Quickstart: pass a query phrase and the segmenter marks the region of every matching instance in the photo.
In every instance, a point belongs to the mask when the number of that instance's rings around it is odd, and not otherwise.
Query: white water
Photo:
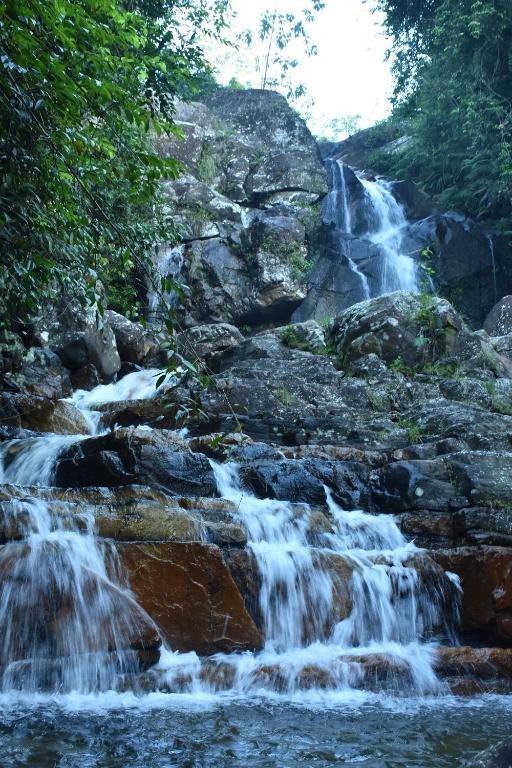
[[[148,292],[148,299],[149,317],[152,322],[157,322],[159,318],[159,309],[162,301],[167,305],[172,307],[176,304],[177,298],[176,294],[165,290],[165,279],[168,277],[177,278],[183,264],[185,249],[185,245],[180,245],[172,247],[163,246],[159,249],[154,262],[154,267],[153,284]]]
[[[0,691],[16,690],[90,693],[114,689],[122,674],[135,674],[139,669],[137,654],[130,646],[152,622],[115,575],[120,571],[115,548],[100,544],[94,533],[94,521],[90,515],[62,514],[65,505],[60,504],[58,513],[52,513],[50,504],[38,499],[12,499],[3,503],[2,518],[4,529],[14,532],[14,539],[0,548]],[[0,483],[22,486],[51,486],[59,454],[69,446],[91,435],[49,435],[0,443]],[[93,408],[101,403],[150,398],[156,394],[156,376],[160,373],[157,369],[131,373],[116,383],[98,386],[90,392],[78,391],[68,400],[75,404],[86,418],[92,435],[97,433],[101,413]]]
[[[363,206],[363,213],[367,223],[367,231],[357,236],[370,241],[379,248],[381,264],[377,284],[372,293],[367,277],[350,256],[350,241],[345,242],[343,250],[352,271],[357,274],[361,282],[365,299],[398,290],[419,292],[416,262],[404,250],[404,235],[408,225],[404,210],[393,196],[389,183],[382,179],[371,181],[361,178],[359,180],[364,189],[364,199],[352,204]],[[324,202],[323,219],[325,223],[333,223],[342,233],[353,234],[353,216],[349,191],[346,182],[343,162],[334,160],[328,160],[329,192]]]
[[[389,183],[381,179],[374,181],[361,179],[367,198],[370,211],[370,224],[366,238],[379,247],[383,254],[383,264],[380,279],[379,294],[400,290],[418,292],[418,287],[415,261],[403,250],[403,239],[407,223],[403,207],[397,202],[391,192]]]
[[[152,624],[128,591],[114,581],[107,572],[107,563],[115,559],[115,551],[111,547],[107,554],[95,539],[92,519],[84,515],[78,520],[73,516],[52,515],[46,502],[33,499],[21,500],[13,499],[4,505],[3,520],[20,538],[0,547],[0,690],[78,692],[83,693],[113,689],[121,673],[134,674],[139,667],[135,651],[130,648],[131,642],[141,636],[141,627]],[[116,563],[112,561],[110,571],[118,571]]]
[[[327,223],[335,224],[340,231],[352,235],[352,222],[349,197],[348,191],[341,161],[328,160],[327,167],[329,182],[329,191],[325,199],[323,209],[323,220]],[[368,300],[371,296],[368,279],[350,256],[350,243],[346,243],[343,250],[351,269],[360,279],[363,291],[363,298]]]
[[[225,661],[236,666],[235,688],[246,690],[262,682],[262,668],[270,669],[269,677],[279,678],[279,686],[290,692],[300,689],[305,673],[312,665],[328,674],[331,685],[342,689],[360,685],[365,671],[357,658],[370,654],[388,661],[391,667],[404,673],[414,692],[425,693],[441,689],[432,667],[435,654],[434,632],[442,630],[449,636],[453,629],[444,623],[445,609],[452,601],[455,585],[436,583],[432,573],[422,577],[407,561],[422,554],[413,544],[406,542],[390,515],[373,516],[359,511],[349,512],[341,510],[326,487],[326,498],[332,522],[332,532],[314,535],[320,539],[320,547],[310,547],[309,510],[305,505],[301,514],[297,514],[297,507],[286,502],[259,499],[241,489],[236,465],[212,463],[221,495],[237,504],[238,516],[248,533],[248,545],[256,558],[261,580],[260,605],[265,631],[265,649],[259,656],[225,657]],[[353,606],[345,617],[338,617],[340,599],[335,597],[348,581],[350,588],[348,599]],[[341,580],[337,576],[337,567],[341,569]]]
[[[89,427],[90,435],[61,435],[49,434],[39,437],[11,440],[0,444],[0,483],[7,483],[24,486],[50,486],[58,457],[62,451],[74,443],[79,442],[99,433],[101,413],[93,408],[98,405],[111,402],[126,401],[137,399],[149,399],[157,394],[156,381],[161,372],[157,369],[148,369],[130,373],[118,381],[105,385],[99,385],[90,391],[78,390],[67,401],[77,406]]]
[[[436,630],[449,635],[452,627],[443,626],[443,614],[453,613],[450,582],[440,583],[429,573],[421,575],[407,561],[422,554],[413,544],[406,542],[390,515],[373,516],[359,511],[347,512],[339,508],[326,487],[326,500],[331,532],[311,531],[311,511],[308,506],[257,498],[241,489],[236,465],[212,463],[220,494],[236,504],[238,521],[247,529],[248,545],[257,562],[261,584],[259,600],[265,639],[264,650],[257,654],[219,654],[210,661],[210,674],[195,653],[177,654],[165,648],[156,672],[160,688],[203,696],[225,690],[233,695],[260,692],[303,696],[305,689],[352,693],[373,683],[379,690],[392,679],[400,689],[423,693],[439,692],[440,687],[433,670]],[[139,664],[130,642],[149,621],[118,578],[115,549],[102,547],[94,535],[94,522],[90,516],[69,514],[53,513],[51,503],[26,499],[4,502],[4,523],[15,539],[0,549],[0,586],[0,690],[47,691],[89,693],[114,689],[123,674],[135,675]],[[0,445],[0,482],[24,486],[50,486],[60,450],[88,436],[49,436],[10,441]],[[72,402],[90,414],[98,404],[132,398],[147,398],[155,395],[155,370],[133,373],[117,383],[74,394]],[[360,657],[374,658],[371,672]],[[388,681],[379,673],[389,667]]]

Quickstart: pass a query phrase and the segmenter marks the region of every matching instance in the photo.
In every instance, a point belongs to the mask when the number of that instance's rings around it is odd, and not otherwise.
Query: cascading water
[[[139,670],[137,651],[130,646],[152,623],[128,592],[111,578],[107,570],[109,559],[115,557],[115,551],[104,552],[94,537],[93,520],[84,516],[78,521],[72,517],[52,514],[47,503],[33,499],[19,500],[13,499],[4,508],[4,520],[20,539],[7,544],[0,549],[0,572],[2,576],[0,590],[0,653],[1,665],[0,690],[87,692],[114,689],[120,674],[133,674]]]
[[[89,435],[58,435],[50,434],[38,437],[11,440],[0,444],[0,483],[8,483],[24,486],[50,486],[58,455],[67,447],[101,431],[101,412],[93,407],[106,403],[136,399],[149,399],[157,393],[156,380],[161,372],[157,369],[147,369],[128,374],[118,382],[97,386],[92,391],[78,390],[66,401],[74,404],[80,410],[85,422],[89,427]]]
[[[220,495],[234,502],[239,523],[247,530],[248,546],[257,564],[260,580],[259,605],[265,637],[264,650],[255,654],[219,654],[204,663],[193,653],[180,654],[164,649],[156,674],[163,690],[209,693],[225,690],[241,694],[265,690],[293,695],[305,689],[327,688],[339,692],[399,681],[400,691],[437,692],[441,687],[432,668],[437,637],[453,638],[457,586],[448,579],[440,580],[439,573],[421,572],[421,551],[403,538],[391,516],[342,511],[325,488],[330,530],[315,528],[310,506],[259,498],[241,489],[237,465],[212,463]],[[117,575],[115,548],[98,543],[91,515],[66,514],[64,505],[32,498],[4,501],[4,521],[9,531],[8,543],[0,550],[0,669],[2,689],[69,691],[87,692],[115,689],[123,675],[133,676],[139,668],[135,640],[155,627]],[[50,486],[59,451],[74,441],[86,439],[87,435],[49,436],[8,441],[0,445],[1,481],[22,486]],[[100,428],[98,404],[123,399],[152,397],[155,393],[155,370],[132,373],[117,383],[74,394],[70,400],[88,414],[94,431]]]
[[[365,190],[367,203],[366,212],[369,222],[368,232],[366,236],[371,242],[379,247],[383,254],[381,274],[380,279],[379,294],[400,290],[418,292],[418,287],[415,263],[411,256],[403,252],[403,237],[407,226],[407,222],[403,208],[396,200],[391,192],[389,183],[381,179],[374,181],[362,179],[361,182]]]
[[[259,499],[241,490],[236,465],[220,465],[211,461],[221,495],[237,504],[238,517],[247,530],[249,546],[257,562],[261,580],[260,605],[265,631],[265,649],[259,657],[228,658],[223,660],[236,665],[235,687],[245,690],[261,684],[262,669],[273,670],[272,679],[279,678],[281,688],[292,693],[304,685],[304,670],[322,671],[329,676],[331,686],[343,689],[359,685],[364,677],[363,657],[379,658],[407,679],[411,688],[418,693],[432,692],[441,689],[433,668],[436,634],[453,639],[458,585],[448,579],[439,584],[434,573],[422,578],[413,564],[422,552],[406,541],[389,515],[375,516],[358,511],[346,512],[335,503],[329,490],[325,489],[332,525],[332,532],[314,534],[312,546],[308,506],[303,505],[299,515],[296,507],[286,502]],[[350,573],[351,592],[341,600],[341,609],[351,606],[341,618],[338,574],[341,568],[345,580]]]
[[[115,548],[100,544],[94,534],[94,518],[85,513],[78,518],[72,513],[63,514],[64,504],[54,513],[51,503],[28,497],[24,499],[14,498],[3,504],[3,524],[12,539],[0,549],[0,690],[87,692],[114,689],[121,675],[134,675],[140,668],[137,651],[133,646],[155,626],[117,576],[120,571]],[[59,453],[72,443],[86,439],[89,435],[50,435],[7,441],[0,445],[0,483],[26,487],[50,486]],[[97,432],[101,412],[92,410],[97,404],[131,397],[146,398],[155,395],[155,370],[131,373],[116,384],[100,386],[89,392],[78,391],[69,400],[81,408],[93,434]]]
[[[371,285],[367,277],[350,255],[351,241],[343,238],[342,252],[346,257],[350,268],[361,280],[364,295],[366,299],[397,290],[403,290],[415,292],[419,290],[416,264],[413,258],[403,250],[404,237],[408,224],[403,207],[397,201],[393,195],[389,183],[382,179],[371,181],[360,177],[359,182],[362,186],[363,194],[355,205],[359,206],[361,215],[357,218],[365,221],[365,231],[358,231],[358,237],[372,243],[377,249],[379,261],[378,275]],[[338,160],[328,159],[326,163],[329,186],[329,192],[325,199],[323,210],[323,221],[328,224],[334,224],[341,234],[354,235],[352,204],[344,170],[344,164]]]
[[[153,322],[157,322],[159,318],[159,312],[160,304],[163,299],[168,306],[175,306],[177,299],[177,294],[165,290],[165,279],[168,277],[177,278],[181,269],[183,263],[185,248],[184,244],[172,247],[168,246],[162,246],[157,253],[154,263],[155,273],[153,277],[153,282],[148,291],[148,297],[149,319]]]
[[[327,159],[326,164],[328,177],[329,191],[323,204],[322,217],[324,222],[328,224],[334,224],[341,233],[352,234],[352,224],[348,192],[342,162]],[[369,299],[371,295],[367,277],[359,269],[350,255],[350,242],[340,244],[351,269],[360,278],[364,299]]]

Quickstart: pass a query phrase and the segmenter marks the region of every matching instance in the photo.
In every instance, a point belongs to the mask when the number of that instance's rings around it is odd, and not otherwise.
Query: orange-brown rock
[[[89,428],[82,413],[73,403],[25,394],[5,393],[0,393],[0,416],[3,424],[41,432],[50,432],[60,434],[89,434]]]
[[[142,670],[157,663],[160,657],[161,641],[156,624],[136,602],[130,592],[114,584],[89,568],[82,567],[78,578],[70,571],[71,565],[65,558],[61,559],[61,583],[56,577],[50,561],[60,558],[60,551],[49,543],[38,550],[31,550],[27,542],[21,541],[0,547],[0,591],[8,601],[9,631],[5,640],[5,655],[12,660],[30,659],[34,651],[34,637],[57,658],[66,657],[71,652],[108,654],[117,651],[135,651]],[[96,622],[88,623],[82,605],[89,606]],[[75,640],[69,627],[80,625],[80,637]]]
[[[221,551],[216,545],[199,543],[157,543],[153,544],[119,544],[118,551],[122,562],[129,574],[131,588],[140,603],[157,624],[172,649],[182,651],[194,650],[202,655],[224,652],[259,649],[262,645],[262,637],[247,609],[241,594],[222,556]]]
[[[437,673],[442,677],[451,676],[471,675],[483,680],[498,678],[512,679],[512,648],[474,648],[467,646],[461,647],[451,647],[439,648],[435,665]]]
[[[463,591],[461,619],[461,632],[463,636],[472,637],[489,644],[512,645],[512,548],[492,546],[486,546],[479,548],[467,547],[450,550],[442,550],[431,553],[432,558],[441,565],[443,569],[456,573],[460,578]]]

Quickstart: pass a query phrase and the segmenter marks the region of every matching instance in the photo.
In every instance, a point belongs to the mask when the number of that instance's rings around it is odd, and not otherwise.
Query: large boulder
[[[216,495],[216,484],[210,464],[204,455],[191,453],[186,445],[171,432],[132,428],[123,428],[98,437],[87,439],[71,446],[59,455],[55,475],[54,484],[60,487],[78,487],[102,485],[107,487],[129,485],[136,483],[151,485],[165,490],[174,495],[190,495],[209,496]]]
[[[512,548],[485,546],[480,548],[467,547],[450,550],[440,550],[431,553],[433,558],[445,570],[457,574],[461,580],[462,592],[461,633],[464,638],[488,645],[498,644],[508,646],[512,645]]]
[[[228,235],[232,230],[242,225],[246,214],[243,208],[205,182],[188,173],[184,173],[175,180],[164,183],[164,190],[169,202],[173,209],[176,222],[182,224],[184,228],[184,241],[194,239]]]
[[[59,579],[55,579],[56,566],[45,547],[28,545],[25,540],[0,546],[0,589],[9,618],[8,627],[3,638],[3,660],[9,662],[20,661],[19,669],[14,669],[12,675],[21,687],[33,685],[50,690],[62,690],[80,678],[80,671],[87,669],[90,655],[97,654],[107,660],[113,651],[128,652],[137,658],[139,667],[143,669],[156,663],[159,659],[161,640],[155,623],[133,599],[132,594],[82,563],[74,563],[69,553],[59,552],[60,544],[54,543],[54,555],[59,565]],[[84,600],[96,621],[92,624],[87,624]],[[82,666],[75,661],[70,665],[69,656],[77,653],[81,655]],[[90,672],[91,676],[98,670],[93,656]]]
[[[503,336],[512,333],[512,296],[508,295],[503,297],[499,302],[494,305],[485,319],[483,326],[485,331],[491,336]]]
[[[317,201],[327,192],[325,171],[318,155],[316,144],[304,123],[279,94],[266,91],[221,89],[207,99],[207,104],[176,104],[176,121],[185,134],[184,143],[173,139],[158,139],[160,152],[178,157],[188,172],[177,179],[166,182],[165,189],[176,219],[182,229],[182,243],[178,248],[164,250],[157,258],[157,272],[179,278],[188,286],[187,295],[178,308],[185,326],[223,322],[256,325],[287,321],[305,296],[305,281],[312,257],[312,246],[319,220]],[[157,308],[158,298],[155,294],[151,302],[153,309]]]
[[[189,173],[230,199],[239,203],[259,205],[300,196],[310,202],[326,192],[326,179],[315,141],[303,121],[282,96],[272,91],[251,89],[237,90],[225,88],[217,91],[205,98],[205,104],[176,102],[176,120],[184,134],[184,141],[169,139],[158,139],[160,152],[177,157]]]
[[[216,117],[223,122],[237,139],[237,144],[232,165],[227,172],[227,186],[242,182],[246,198],[259,204],[289,191],[301,191],[310,195],[313,199],[326,192],[326,175],[318,154],[316,143],[304,122],[279,93],[265,90],[243,90],[221,89],[206,97],[206,103]],[[238,169],[243,169],[244,178]]]
[[[61,398],[71,394],[71,384],[69,372],[63,365],[59,357],[47,347],[41,338],[42,346],[34,346],[28,347],[24,345],[20,336],[5,330],[0,335],[0,388],[5,391],[22,394],[28,394],[48,398]]]
[[[457,489],[453,484],[449,468],[441,459],[391,462],[378,473],[378,481],[374,484],[372,497],[377,509],[390,512],[398,512],[406,510],[425,510],[444,511],[456,506],[459,495]],[[465,498],[459,501],[459,506],[464,506]]]
[[[412,180],[406,180],[396,181],[392,182],[391,191],[398,202],[402,205],[409,220],[420,220],[426,218],[432,214],[434,206],[431,198],[421,190],[418,187]]]
[[[49,432],[59,434],[90,434],[89,426],[83,414],[73,403],[60,400],[56,400],[24,394],[14,394],[3,391],[0,395],[0,417],[2,424],[40,432]]]
[[[246,544],[247,537],[237,518],[237,505],[225,499],[196,497],[175,497],[154,488],[138,485],[114,487],[52,488],[29,488],[4,484],[0,489],[0,544],[23,538],[26,533],[27,518],[19,513],[19,501],[29,496],[45,501],[50,512],[65,528],[69,525],[70,515],[80,522],[85,512],[94,515],[96,534],[105,539],[113,539],[119,542],[195,542],[207,540],[220,546],[242,546]]]
[[[159,349],[158,344],[148,331],[139,323],[131,321],[122,315],[112,310],[107,310],[105,314],[105,322],[113,331],[119,355],[122,361],[143,365],[150,366],[158,355]]]
[[[400,291],[355,304],[335,319],[332,325],[332,333],[340,364],[347,368],[355,361],[369,354],[375,354],[387,364],[401,362],[408,367],[420,367],[444,358],[460,358],[461,354],[477,355],[481,344],[479,337],[472,339],[466,331],[461,318],[447,300],[432,296],[422,296]]]
[[[279,215],[273,212],[259,211],[247,219],[246,226],[233,229],[228,235],[191,240],[184,249],[182,273],[190,292],[183,306],[190,324],[228,323],[253,324],[288,320],[291,314],[305,296],[304,279],[308,264],[304,225],[296,217]]]
[[[320,231],[317,244],[319,254],[308,277],[308,289],[306,298],[295,311],[292,317],[296,323],[312,319],[321,321],[331,318],[352,305],[365,299],[366,293],[364,278],[355,271],[349,260],[355,263],[354,255],[360,268],[366,272],[373,262],[380,263],[378,248],[368,240],[363,240],[341,232],[333,226],[324,225]]]
[[[193,650],[202,655],[208,655],[221,652],[256,650],[262,647],[263,641],[262,635],[248,612],[241,594],[222,556],[221,550],[215,544],[189,543],[120,544],[118,549],[122,564],[128,571],[131,587],[139,603],[158,625],[172,650],[187,651]]]
[[[488,232],[478,223],[459,213],[449,212],[441,214],[436,214],[413,224],[407,229],[404,244],[407,251],[417,254],[420,262],[427,253],[427,264],[432,282],[437,291],[455,305],[473,327],[480,328],[490,310],[501,294],[512,292],[511,268],[512,256],[504,238]]]
[[[89,365],[95,366],[102,381],[111,381],[121,367],[121,362],[117,348],[115,336],[109,325],[101,322],[94,307],[81,307],[77,301],[64,297],[61,302],[43,322],[45,329],[44,333],[48,334],[50,348],[58,355],[65,367],[72,371],[77,371]]]
[[[298,221],[287,219],[301,237],[293,248],[284,245],[280,248],[277,237],[273,246],[265,247],[265,242],[255,249],[248,239],[243,246],[240,242],[218,238],[193,241],[186,246],[183,268],[183,276],[190,289],[190,298],[185,304],[191,324],[223,323],[250,324],[283,320],[288,320],[295,307],[301,302],[305,295],[302,273],[306,260],[304,241],[304,230]],[[284,241],[288,242],[284,225],[281,230]]]
[[[198,325],[179,333],[176,338],[176,349],[189,360],[202,360],[212,370],[217,370],[221,360],[225,353],[237,347],[243,342],[244,338],[237,327],[224,322],[214,324]]]

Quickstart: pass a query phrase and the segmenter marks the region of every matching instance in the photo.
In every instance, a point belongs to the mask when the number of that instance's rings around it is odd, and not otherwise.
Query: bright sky
[[[328,133],[328,125],[331,120],[348,115],[360,115],[359,128],[370,126],[390,113],[389,97],[392,89],[390,66],[384,59],[388,43],[380,25],[381,15],[371,13],[371,2],[365,3],[361,0],[326,0],[326,8],[319,12],[314,23],[309,26],[311,41],[317,45],[318,56],[307,58],[300,48],[293,49],[293,54],[302,61],[293,74],[294,81],[304,83],[314,103],[308,123],[315,134]],[[217,56],[215,61],[220,81],[225,84],[233,77],[250,86],[259,87],[261,75],[256,71],[255,59],[262,50],[256,43],[251,51],[241,49],[238,55],[232,50]],[[232,26],[237,31],[249,28],[256,33],[261,13],[267,9],[273,10],[275,0],[231,0],[231,4],[237,15]],[[305,0],[277,0],[277,10],[299,13]]]

